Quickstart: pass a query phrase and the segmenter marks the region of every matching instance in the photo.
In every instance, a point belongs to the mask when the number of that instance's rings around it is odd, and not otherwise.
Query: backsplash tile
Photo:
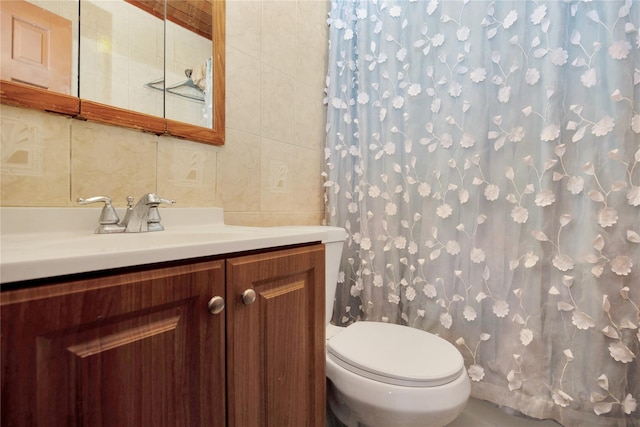
[[[2,105],[0,109],[0,126],[2,130],[1,147],[1,161],[0,165],[2,202],[3,206],[19,205],[42,206],[67,206],[69,202],[70,174],[69,147],[71,119],[61,115],[46,114],[31,110]]]
[[[271,160],[268,165],[267,178],[267,187],[268,191],[273,192],[285,193],[289,191],[289,167],[288,163],[275,160]]]
[[[2,161],[0,165],[0,169],[3,174],[12,175],[35,176],[39,177],[43,175],[44,169],[44,144],[42,128],[38,125],[28,123],[18,118],[5,117],[2,124],[7,136],[3,139],[8,142],[3,147]]]
[[[261,172],[261,142],[258,136],[227,129],[226,138],[226,143],[223,150],[218,153],[216,206],[224,207],[225,211],[244,212],[260,212]]]
[[[299,179],[289,172],[294,170],[295,157],[294,146],[289,144],[263,138],[261,145],[262,149],[261,180],[261,202],[260,207],[262,212],[293,212],[294,189],[289,185],[289,180]]]
[[[297,212],[321,212],[324,210],[323,197],[323,180],[321,176],[322,168],[322,159],[318,158],[316,151],[303,148],[294,147],[294,159],[292,175],[296,177],[292,182],[293,200],[293,210]]]
[[[176,200],[176,206],[215,206],[216,191],[217,159],[218,151],[217,147],[169,137],[161,137],[158,142],[157,183],[157,192],[161,197]]]
[[[101,195],[110,196],[116,206],[126,206],[126,196],[132,195],[137,198],[146,193],[156,191],[156,153],[158,137],[154,135],[127,129],[76,120],[73,124],[71,142],[71,159],[72,171],[71,194],[74,201],[79,197],[87,197]]]
[[[260,218],[260,223],[265,226],[285,226],[293,224],[300,225],[316,225],[321,224],[324,217],[322,212],[317,212],[302,213],[298,212],[282,212],[276,213],[262,212]]]

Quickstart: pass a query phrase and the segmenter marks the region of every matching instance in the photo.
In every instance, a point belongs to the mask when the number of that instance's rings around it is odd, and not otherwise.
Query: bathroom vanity
[[[207,209],[181,214],[178,209],[162,209],[166,231],[123,236],[85,234],[96,209],[71,209],[86,216],[69,223],[86,230],[66,232],[62,218],[57,233],[28,233],[28,227],[11,221],[28,222],[30,214],[23,214],[2,210],[2,290],[0,294],[2,339],[2,426],[186,426],[325,426],[324,286],[324,250],[322,233],[302,229],[233,227],[222,224],[222,211]]]

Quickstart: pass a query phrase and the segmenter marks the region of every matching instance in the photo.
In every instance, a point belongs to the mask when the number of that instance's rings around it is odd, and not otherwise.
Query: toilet
[[[330,324],[339,269],[346,233],[344,229],[337,227],[322,227],[328,237],[323,241],[325,245],[326,291],[326,356],[327,400],[332,413],[347,427],[433,427],[444,426],[452,421],[462,412],[470,395],[471,384],[465,368],[462,355],[452,344],[443,339],[425,331],[401,325],[367,321],[357,322],[345,327],[340,327]]]

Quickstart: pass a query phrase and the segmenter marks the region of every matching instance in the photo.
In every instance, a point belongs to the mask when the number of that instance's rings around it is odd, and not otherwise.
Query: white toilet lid
[[[464,369],[464,362],[461,354],[452,344],[441,338],[425,331],[401,325],[365,321],[354,323],[327,341],[328,356],[337,364],[350,371],[374,380],[396,385],[414,387],[426,387],[442,385],[450,382],[459,376]]]

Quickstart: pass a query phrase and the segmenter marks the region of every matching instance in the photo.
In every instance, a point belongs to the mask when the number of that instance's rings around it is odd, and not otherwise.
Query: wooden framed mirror
[[[166,16],[165,20],[167,31],[165,38],[166,53],[165,58],[165,77],[170,88],[186,84],[197,85],[201,91],[202,102],[196,105],[196,112],[188,116],[181,116],[189,102],[182,102],[185,98],[180,96],[177,88],[165,94],[165,116],[169,133],[176,136],[197,140],[207,136],[197,134],[198,127],[218,129],[221,125],[222,136],[224,137],[224,105],[216,105],[215,94],[221,93],[224,100],[224,80],[216,82],[215,75],[224,76],[225,43],[224,39],[225,21],[219,22],[220,17],[224,18],[225,10],[217,11],[216,8],[225,8],[225,1],[207,0],[188,1],[176,0],[166,0]],[[199,43],[197,47],[190,41],[198,38],[205,40],[205,44]],[[184,40],[185,30],[191,39]],[[213,56],[206,54],[213,51]]]
[[[105,64],[122,67],[122,58],[103,55],[114,47],[113,41],[98,32],[91,39],[97,52],[102,51],[102,55],[93,57],[86,53],[79,55],[79,95],[56,92],[41,85],[34,85],[3,74],[0,84],[0,99],[2,103],[71,115],[77,118],[137,129],[158,134],[166,134],[208,144],[224,145],[225,110],[225,0],[125,0],[146,12],[164,16],[166,10],[168,26],[184,28],[191,26],[196,29],[183,30],[203,35],[202,27],[209,27],[211,68],[211,78],[208,89],[209,99],[208,121],[187,120],[183,117],[168,115],[166,88],[172,85],[165,83],[159,94],[150,89],[143,89],[139,79],[125,79],[119,77],[101,90],[126,92],[133,101],[153,99],[162,100],[159,109],[144,107],[134,102],[130,104],[119,102],[112,105],[91,92],[91,88],[99,87],[105,76],[98,71],[104,68]],[[93,18],[86,18],[89,22],[83,22],[80,14],[79,44],[82,45],[82,27],[93,28],[106,27],[112,23],[103,21],[105,16],[112,20],[109,14],[94,10]],[[82,60],[93,60],[97,73],[83,77]],[[131,73],[152,82],[157,77],[155,72],[145,73],[145,69]],[[118,82],[135,82],[133,87],[118,87]],[[167,78],[166,59],[163,57],[163,79]],[[13,14],[3,13],[3,29],[5,19],[14,19]],[[196,66],[206,56],[206,52],[193,61]],[[83,5],[88,9],[92,7],[90,3],[80,3],[80,13]],[[174,107],[173,111],[184,111],[181,106]],[[133,18],[130,27],[140,24]],[[1,2],[4,3],[27,3],[27,2]],[[162,46],[163,51],[170,50]],[[200,111],[205,111],[201,105]],[[150,26],[157,27],[157,23]]]

